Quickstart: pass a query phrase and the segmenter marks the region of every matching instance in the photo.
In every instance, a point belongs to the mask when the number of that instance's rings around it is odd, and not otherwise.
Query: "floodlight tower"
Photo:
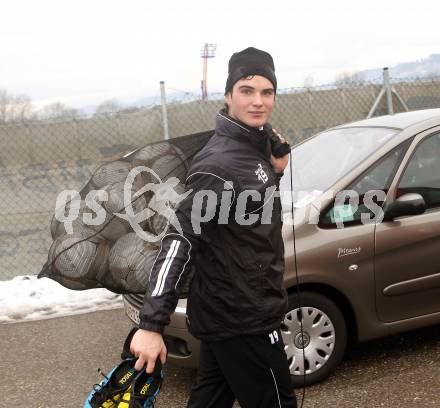
[[[206,101],[207,99],[208,101],[207,80],[207,64],[208,58],[214,58],[217,45],[215,44],[209,43],[205,43],[201,50],[201,57],[203,60],[203,78],[201,83],[202,95],[202,100]]]

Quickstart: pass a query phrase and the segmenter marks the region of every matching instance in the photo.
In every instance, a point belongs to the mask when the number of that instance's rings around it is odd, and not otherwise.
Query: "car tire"
[[[294,387],[307,386],[324,380],[332,373],[343,358],[347,343],[347,327],[341,311],[337,305],[329,298],[319,293],[311,292],[301,292],[299,298],[297,292],[289,295],[289,307],[282,325],[282,334]],[[306,375],[304,380],[303,349],[301,345],[301,321],[302,319],[305,346],[304,350]],[[299,299],[301,306],[301,313],[299,307]]]

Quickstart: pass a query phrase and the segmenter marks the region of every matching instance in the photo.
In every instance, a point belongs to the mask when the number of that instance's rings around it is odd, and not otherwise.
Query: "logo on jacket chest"
[[[268,177],[261,164],[262,163],[259,163],[256,170],[255,169],[255,173],[257,176],[258,180],[263,181],[261,182],[265,183],[268,181]]]

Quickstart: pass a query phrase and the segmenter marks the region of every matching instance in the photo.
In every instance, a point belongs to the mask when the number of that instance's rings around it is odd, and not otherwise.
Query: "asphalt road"
[[[33,322],[0,325],[0,372],[2,378],[0,382],[0,407],[29,408],[76,408],[81,407],[92,385],[99,380],[98,366],[106,372],[118,361],[121,347],[130,326],[121,309]],[[360,345],[351,350],[335,374],[324,383],[306,389],[304,408],[330,407],[344,408],[371,407],[440,407],[440,326],[431,328]],[[184,407],[195,374],[194,370],[180,368],[167,364],[166,369],[166,382],[157,404],[157,408]],[[301,390],[297,390],[297,395],[301,400]]]

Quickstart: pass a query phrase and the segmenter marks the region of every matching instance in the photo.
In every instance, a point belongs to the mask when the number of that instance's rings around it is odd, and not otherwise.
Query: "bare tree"
[[[365,79],[364,75],[360,72],[351,72],[345,71],[340,73],[335,76],[334,83],[337,87],[341,87],[365,83]]]
[[[42,119],[51,119],[72,118],[77,117],[79,113],[77,109],[68,106],[61,102],[55,102],[45,106],[39,113],[39,117]]]
[[[96,108],[95,115],[98,114],[110,114],[115,113],[121,110],[122,108],[121,104],[120,103],[117,99],[108,99],[103,102]]]
[[[0,123],[12,122],[25,121],[34,117],[33,108],[32,103],[30,99],[27,95],[23,94],[14,95],[10,94],[5,90],[1,88],[0,93]]]
[[[11,117],[11,120],[16,121],[20,121],[22,122],[31,119],[33,116],[33,109],[32,104],[30,99],[27,95],[23,94],[18,94],[15,98],[14,102],[11,107],[10,113]]]

